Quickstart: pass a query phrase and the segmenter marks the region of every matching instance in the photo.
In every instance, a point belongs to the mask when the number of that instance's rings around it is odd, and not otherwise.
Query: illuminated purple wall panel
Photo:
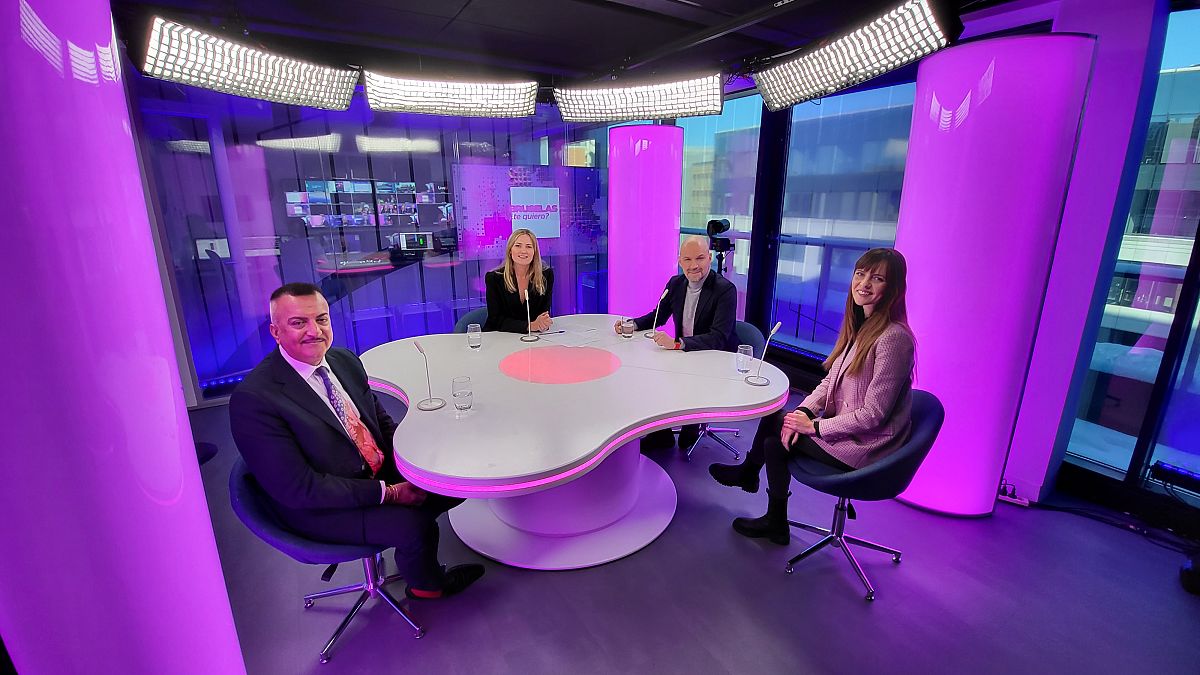
[[[1093,39],[1079,36],[1032,36],[988,40],[953,48],[926,58],[919,70],[896,245],[909,261],[909,316],[918,341],[917,386],[937,394],[946,408],[946,421],[934,447],[903,500],[932,510],[957,515],[986,515],[992,510],[1026,373],[1066,189],[1093,50]]]
[[[608,255],[609,313],[638,316],[653,310],[668,278],[676,273],[681,212],[683,129],[677,126],[655,125],[632,125],[612,128],[609,135],[609,200]]]
[[[1,476],[0,633],[18,671],[25,673],[238,673],[244,670],[217,553],[184,403],[126,106],[108,3],[100,0],[23,0],[5,4],[0,59],[11,66],[0,81],[0,98],[10,102],[0,119],[0,139],[6,156],[0,170],[10,207],[5,211],[6,285],[0,304],[7,331],[0,455]]]
[[[1005,476],[1021,497],[1038,500],[1049,492],[1065,450],[1077,409],[1078,389],[1089,363],[1102,314],[1111,269],[1126,222],[1161,62],[1168,7],[1166,0],[1063,0],[1053,28],[1057,31],[1071,31],[1097,35],[1095,63],[1072,176],[1035,345],[1030,363],[1036,377],[1030,379],[1022,399]]]

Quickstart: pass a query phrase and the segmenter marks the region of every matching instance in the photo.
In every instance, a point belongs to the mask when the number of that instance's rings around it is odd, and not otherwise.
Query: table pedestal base
[[[487,500],[469,500],[449,512],[450,523],[463,542],[484,556],[512,566],[542,570],[576,569],[598,565],[632,554],[650,543],[665,530],[673,517],[677,500],[675,488],[670,478],[662,468],[640,454],[636,440],[621,447],[585,476],[557,487],[524,496]]]

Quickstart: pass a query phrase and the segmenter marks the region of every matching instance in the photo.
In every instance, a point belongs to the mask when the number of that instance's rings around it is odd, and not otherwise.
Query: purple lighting
[[[654,125],[632,125],[612,128],[609,135],[609,201],[608,252],[609,313],[638,317],[653,310],[667,280],[676,273],[681,209],[683,129],[676,126]]]
[[[0,426],[0,471],[7,479],[1,493],[0,632],[17,671],[25,673],[244,673],[187,414],[123,88],[112,58],[113,29],[109,3],[101,0],[32,0],[9,4],[0,60],[12,66],[0,82],[0,97],[13,102],[0,121],[0,140],[7,153],[0,174],[16,201],[10,212],[5,244],[15,253],[5,263],[6,289],[0,307],[9,327],[4,382],[4,424]],[[52,214],[35,205],[53,204]]]
[[[1022,392],[1067,185],[1094,46],[1093,38],[1061,35],[994,39],[952,48],[923,60],[919,70],[896,245],[909,261],[909,318],[918,340],[917,385],[934,393],[945,405],[946,420],[936,443],[902,500],[932,510],[955,515],[986,515],[992,511]]]

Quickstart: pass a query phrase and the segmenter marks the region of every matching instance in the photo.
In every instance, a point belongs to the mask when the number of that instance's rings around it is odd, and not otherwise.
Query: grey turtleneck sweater
[[[692,337],[694,334],[694,325],[700,293],[706,279],[711,270],[706,270],[704,275],[699,281],[694,282],[689,279],[684,301],[682,316],[683,337]]]

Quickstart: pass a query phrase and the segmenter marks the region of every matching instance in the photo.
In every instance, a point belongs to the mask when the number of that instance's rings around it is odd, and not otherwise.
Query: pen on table
[[[564,330],[558,330],[556,331],[550,331],[542,333],[540,334],[542,335],[559,334],[567,332]]]

